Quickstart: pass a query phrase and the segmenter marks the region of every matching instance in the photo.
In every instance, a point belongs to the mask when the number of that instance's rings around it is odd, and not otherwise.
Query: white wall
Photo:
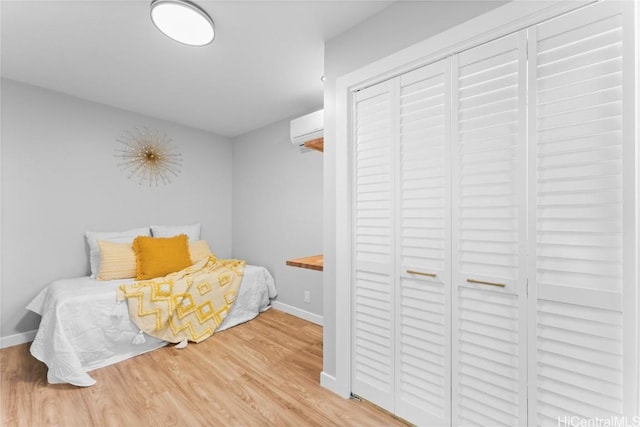
[[[324,98],[325,120],[324,185],[324,208],[323,243],[325,260],[323,289],[324,295],[324,339],[323,350],[324,354],[323,381],[330,381],[336,374],[336,329],[347,325],[337,325],[335,308],[336,298],[336,272],[335,268],[336,246],[336,207],[335,203],[336,191],[335,167],[336,157],[335,145],[336,133],[335,124],[336,114],[346,114],[346,111],[336,112],[336,79],[368,64],[405,48],[506,3],[502,1],[435,1],[397,2],[355,27],[328,42],[325,46],[325,91]]]
[[[36,329],[40,318],[26,311],[24,307],[47,283],[58,278],[88,275],[88,258],[84,231],[116,231],[154,224],[202,224],[202,236],[219,256],[231,257],[232,161],[231,141],[224,137],[113,108],[9,80],[2,79],[1,140],[1,243],[2,247],[0,295],[1,321],[0,336],[4,338]],[[116,140],[124,131],[136,126],[145,126],[165,132],[172,137],[183,158],[182,173],[167,186],[152,187],[127,179],[127,174],[118,168],[115,156]]]
[[[289,118],[238,137],[233,142],[233,257],[245,259],[250,264],[265,265],[274,276],[278,291],[277,303],[279,308],[305,316],[311,320],[319,320],[323,313],[322,272],[286,266],[287,259],[320,254],[322,250],[323,153],[315,151],[303,151],[289,142]],[[306,304],[303,300],[305,290],[311,292],[311,302]]]

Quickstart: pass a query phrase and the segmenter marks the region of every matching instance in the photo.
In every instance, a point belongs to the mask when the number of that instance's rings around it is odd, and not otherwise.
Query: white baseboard
[[[0,349],[1,349],[21,344],[33,341],[38,330],[33,330],[26,332],[22,333],[8,336],[4,337],[0,337]]]
[[[277,301],[273,301],[272,306],[276,309],[308,321],[321,326],[323,325],[323,317],[318,315]]]
[[[341,390],[339,386],[335,377],[330,375],[323,371],[322,370],[320,377],[320,385],[324,388],[346,399],[350,397],[350,393],[345,394],[343,390]]]

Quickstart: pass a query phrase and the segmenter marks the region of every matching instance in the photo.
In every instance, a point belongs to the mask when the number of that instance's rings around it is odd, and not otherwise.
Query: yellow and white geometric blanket
[[[235,301],[246,262],[241,260],[220,260],[212,255],[181,271],[158,278],[120,285],[117,294],[118,301],[127,300],[130,317],[137,327],[149,335],[169,342],[176,343],[186,340],[200,342],[212,335],[226,317]]]

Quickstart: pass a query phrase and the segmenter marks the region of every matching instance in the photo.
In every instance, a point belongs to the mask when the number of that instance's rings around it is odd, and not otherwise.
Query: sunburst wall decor
[[[139,185],[148,180],[149,186],[161,184],[170,184],[172,178],[177,177],[180,172],[182,161],[181,154],[176,152],[171,145],[172,139],[164,133],[146,128],[141,129],[136,127],[132,130],[125,131],[117,141],[121,144],[116,150],[116,156],[122,160],[118,165],[123,170],[128,172],[128,179],[135,177],[139,180]]]

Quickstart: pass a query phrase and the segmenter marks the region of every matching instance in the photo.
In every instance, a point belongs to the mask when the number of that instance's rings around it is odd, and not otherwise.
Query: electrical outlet
[[[311,301],[311,295],[310,291],[305,291],[304,294],[304,302],[306,303],[310,303]]]

